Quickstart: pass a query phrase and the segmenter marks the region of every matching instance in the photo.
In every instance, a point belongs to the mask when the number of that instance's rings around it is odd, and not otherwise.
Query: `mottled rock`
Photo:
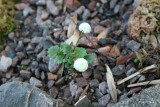
[[[55,64],[57,63],[53,60],[55,59],[50,58],[48,66],[49,71],[53,73],[56,73],[60,66],[59,64]]]
[[[79,87],[83,87],[87,85],[88,84],[86,80],[85,79],[80,77],[81,78],[76,78],[76,82]]]
[[[16,53],[14,49],[8,46],[5,48],[5,53],[7,57],[14,58],[16,55]]]
[[[51,80],[50,79],[47,83],[48,88],[50,88],[54,85],[55,81]]]
[[[53,107],[57,105],[58,103],[59,107],[64,107],[65,105],[65,104],[62,100],[58,99],[54,99],[52,98],[47,94],[43,91],[33,86],[28,84],[29,83],[21,82],[10,82],[5,84],[4,84],[0,86],[0,90],[2,90],[4,91],[0,92],[0,105],[3,105],[5,107],[22,107],[30,105],[30,107]],[[29,99],[31,100],[28,100]]]
[[[55,85],[63,85],[65,82],[65,77],[62,77],[56,81]]]
[[[110,51],[109,56],[113,57],[117,57],[120,56],[121,52],[120,54],[119,44],[115,45],[114,45]]]
[[[42,87],[42,81],[39,80],[34,77],[31,77],[30,80],[30,84],[35,86],[38,87]]]
[[[110,99],[110,95],[108,94],[104,96],[99,99],[98,98],[99,105],[104,106],[105,106],[109,103]]]
[[[21,70],[20,73],[21,76],[25,79],[29,79],[31,76],[32,75],[30,71],[25,70]]]
[[[52,87],[49,91],[50,95],[52,96],[50,97],[56,98],[58,94],[59,93],[57,88],[56,87]]]
[[[124,73],[125,71],[125,65],[118,65],[120,66],[115,66],[112,70],[113,75],[120,75]]]
[[[99,48],[98,50],[101,54],[105,56],[108,55],[112,47],[111,45],[107,45],[107,46]]]
[[[103,81],[105,82],[101,82],[99,85],[99,88],[100,92],[103,92],[101,93],[106,94],[107,90],[107,82]]]
[[[90,70],[85,71],[87,72],[82,72],[82,75],[84,79],[88,79],[92,74],[92,71]]]
[[[140,48],[141,44],[133,40],[131,40],[131,41],[127,43],[127,48],[131,49],[134,53],[136,51]]]
[[[21,61],[21,65],[30,65],[28,64],[32,61],[29,59],[25,59]]]
[[[12,64],[12,59],[8,57],[2,56],[1,55],[0,62],[0,71],[7,72],[7,71],[10,67]]]
[[[99,85],[99,81],[96,79],[94,79],[90,81],[90,87],[98,87]]]

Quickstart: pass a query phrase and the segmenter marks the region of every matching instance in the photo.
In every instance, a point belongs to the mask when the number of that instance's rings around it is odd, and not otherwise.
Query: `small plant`
[[[90,33],[91,29],[90,25],[87,23],[82,23],[79,27],[79,29],[81,32],[78,40],[75,46],[73,47],[69,45],[64,42],[61,43],[59,47],[58,45],[50,47],[48,51],[48,57],[53,58],[57,64],[65,63],[63,64],[65,64],[65,68],[75,68],[77,71],[82,72],[86,71],[88,68],[88,64],[91,64],[94,60],[94,55],[90,54],[87,54],[86,50],[84,48],[78,47],[77,46],[80,39],[84,32],[85,33]]]
[[[134,62],[136,65],[139,61],[139,59],[137,58],[136,59],[135,57]]]

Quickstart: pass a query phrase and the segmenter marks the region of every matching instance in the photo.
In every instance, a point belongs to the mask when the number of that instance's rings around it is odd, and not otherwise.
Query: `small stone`
[[[25,79],[29,79],[31,76],[32,75],[30,71],[25,70],[21,70],[20,73],[21,76]]]
[[[80,77],[81,78],[76,78],[76,82],[79,87],[83,87],[87,85],[88,84],[86,80],[85,79]]]
[[[98,87],[99,85],[99,81],[96,79],[94,79],[90,81],[90,87]]]
[[[48,80],[57,80],[58,79],[58,75],[52,74],[53,73],[48,73]]]
[[[28,16],[28,15],[33,13],[35,11],[30,7],[28,6],[24,8],[23,11],[23,15],[24,17]]]
[[[32,61],[31,66],[31,71],[34,72],[38,67],[38,62],[36,61]]]
[[[141,75],[141,76],[138,81],[138,82],[142,82],[146,80],[146,77],[143,75]]]
[[[32,44],[28,44],[28,46],[26,48],[27,51],[33,51],[34,47]]]
[[[101,0],[102,3],[107,3],[109,1],[107,0]]]
[[[83,20],[87,20],[91,15],[90,11],[87,9],[85,9],[83,13],[82,18]]]
[[[95,94],[97,98],[101,98],[103,95],[99,89],[97,88],[95,92]]]
[[[52,0],[47,0],[46,3],[47,8],[52,15],[58,15],[60,11],[58,7],[56,7]]]
[[[58,94],[59,93],[57,88],[56,87],[52,87],[49,91],[50,95],[52,96],[50,97],[56,98]]]
[[[84,79],[88,79],[92,74],[92,71],[90,70],[85,71],[87,72],[82,72],[82,75]]]
[[[94,78],[99,80],[100,82],[102,79],[102,75],[100,71],[98,70],[94,70],[93,74],[94,72]]]
[[[127,71],[126,74],[128,76],[136,72],[137,70],[136,71],[135,67],[133,67]]]
[[[31,77],[30,80],[30,84],[35,86],[38,87],[42,87],[42,81],[39,80],[34,77]]]
[[[120,96],[119,101],[124,101],[122,100],[128,99],[128,98],[127,94],[124,94]]]
[[[46,0],[37,0],[36,4],[39,5],[45,5],[46,4]]]
[[[99,89],[101,93],[102,92],[104,94],[108,93],[107,92],[107,82],[103,81],[105,82],[101,82],[99,85]]]
[[[81,45],[81,46],[87,46],[87,47],[91,47],[94,48],[97,47],[98,44],[98,40],[97,37],[91,37],[91,36],[86,35],[91,40],[91,42],[85,36],[81,38],[79,42],[79,45]],[[95,45],[93,46],[92,43]],[[93,42],[91,43],[91,42]]]
[[[105,27],[101,26],[102,25],[98,25],[94,27],[94,33],[97,33],[98,34],[105,30]]]
[[[61,35],[62,31],[56,31],[58,32],[54,32],[54,35],[55,39],[59,39],[60,35]]]
[[[112,47],[111,45],[107,45],[107,46],[99,48],[98,49],[98,50],[102,55],[107,56],[109,53]]]
[[[76,92],[78,88],[77,84],[75,84],[72,82],[70,82],[70,91],[73,98],[76,94]]]
[[[120,56],[121,52],[120,54],[119,44],[120,46],[119,42],[118,44],[113,46],[109,54],[109,56],[113,57],[117,57]]]
[[[43,39],[43,37],[34,37],[31,41],[31,43],[35,44],[40,43]]]
[[[23,10],[24,8],[28,6],[28,4],[22,3],[18,3],[20,4],[16,4],[15,6],[17,10]]]
[[[130,55],[125,56],[121,56],[117,58],[116,64],[117,66],[120,65],[124,64],[125,62],[134,58],[136,58],[136,54],[135,53],[131,53]]]
[[[30,59],[25,59],[21,61],[21,65],[29,65],[31,61]]]
[[[48,50],[52,45],[53,47],[53,43],[51,41],[47,40],[42,40],[41,44],[42,44],[44,50],[46,50],[47,49]]]
[[[2,56],[1,55],[0,62],[0,71],[7,72],[7,71],[10,67],[12,64],[12,59],[8,57]]]
[[[63,85],[65,82],[65,77],[62,77],[56,81],[55,85]]]
[[[97,56],[96,53],[92,53],[93,56],[94,54],[94,60],[92,64],[93,67],[97,66],[98,64],[99,66],[99,61]]]
[[[114,0],[110,1],[110,7],[112,10],[115,6],[118,0]]]
[[[44,11],[43,11],[41,15],[41,20],[46,20],[48,18],[49,14],[48,12]]]
[[[102,46],[103,46],[107,44],[107,40],[103,38],[102,38],[98,40],[98,44]]]
[[[60,66],[60,65],[55,62],[54,59],[50,58],[48,66],[49,71],[53,73],[56,73]]]
[[[55,18],[54,21],[56,24],[60,24],[64,21],[65,17],[66,16],[59,16]]]
[[[17,64],[19,60],[17,56],[13,58],[12,61],[12,67],[15,67]]]
[[[88,8],[92,11],[93,11],[96,5],[96,0],[95,2],[94,0],[90,2],[88,6]]]
[[[46,77],[45,78],[45,73],[43,72],[41,72],[41,78],[43,81]]]
[[[75,100],[77,101],[82,93],[83,92],[83,88],[79,87],[78,88],[75,95]]]
[[[117,4],[114,9],[114,12],[115,14],[119,13],[121,6],[120,4]]]
[[[48,88],[50,88],[54,85],[55,81],[51,80],[50,79],[47,83]]]
[[[71,96],[70,87],[69,86],[63,89],[64,97],[68,97]]]
[[[34,73],[36,77],[36,78],[40,78],[40,70],[37,68]]]
[[[13,67],[12,69],[8,69],[10,70],[6,73],[6,78],[9,79],[12,77],[14,71]]]
[[[14,58],[16,55],[16,53],[14,49],[8,46],[5,48],[5,55],[6,53],[7,57]]]
[[[109,103],[110,99],[110,95],[108,94],[104,96],[99,99],[98,98],[99,105],[104,106],[105,106]]]
[[[18,51],[18,52],[23,50],[24,49],[24,45],[22,41],[19,41],[17,47],[16,46],[16,51]]]
[[[115,66],[112,70],[113,75],[120,75],[124,73],[125,71],[125,65],[118,65],[120,66]]]
[[[134,0],[134,3],[132,4],[134,8],[137,8],[139,3],[139,0]]]
[[[141,44],[133,40],[131,40],[131,41],[127,43],[127,48],[131,49],[134,53],[136,51],[140,48]]]
[[[15,36],[14,32],[12,32],[8,34],[8,38],[11,40],[13,40]]]

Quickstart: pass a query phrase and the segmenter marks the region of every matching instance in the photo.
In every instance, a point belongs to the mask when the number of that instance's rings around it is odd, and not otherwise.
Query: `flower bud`
[[[86,71],[88,68],[88,61],[86,59],[82,58],[78,58],[75,62],[74,60],[74,67],[77,71],[82,72]]]
[[[79,30],[84,33],[90,33],[91,31],[91,26],[87,23],[85,22],[79,25]]]

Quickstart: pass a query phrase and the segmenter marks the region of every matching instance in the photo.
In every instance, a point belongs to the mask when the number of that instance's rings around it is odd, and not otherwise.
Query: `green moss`
[[[8,0],[0,0],[0,42],[1,40],[1,39],[11,32],[14,28],[15,27],[14,14],[15,16],[14,3],[12,1]]]

